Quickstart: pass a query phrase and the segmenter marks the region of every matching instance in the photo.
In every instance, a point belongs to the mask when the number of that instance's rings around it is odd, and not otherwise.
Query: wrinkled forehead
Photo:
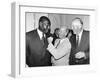
[[[59,31],[62,32],[67,32],[68,28],[67,30],[67,27],[62,27],[62,29],[61,27]]]

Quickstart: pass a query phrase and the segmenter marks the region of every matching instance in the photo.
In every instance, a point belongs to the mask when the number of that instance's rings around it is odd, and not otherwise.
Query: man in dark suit
[[[89,40],[89,31],[83,30],[83,21],[79,18],[75,18],[74,20],[73,18],[72,24],[72,28],[74,33],[71,37],[70,40],[72,47],[70,56],[69,60],[70,59],[69,63],[70,65],[83,64],[89,64],[90,62],[89,52],[90,48],[88,47],[90,47]]]
[[[31,31],[26,33],[26,62],[27,66],[32,67],[34,67],[37,66],[35,67],[40,66],[50,66],[51,64],[51,56],[47,50],[46,49],[48,45],[46,34],[50,29],[51,23],[49,19],[47,17],[43,16],[41,17],[40,17],[39,21],[39,25],[38,29]]]

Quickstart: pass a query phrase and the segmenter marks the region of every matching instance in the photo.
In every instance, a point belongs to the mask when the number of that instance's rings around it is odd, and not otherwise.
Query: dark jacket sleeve
[[[89,34],[90,36],[89,31],[87,31],[87,33],[88,37],[87,35],[88,41],[88,47],[85,51],[86,59],[88,59],[90,55],[89,56],[90,50],[90,39],[88,38],[90,38]]]
[[[27,33],[26,34],[26,63],[28,66],[29,62],[30,53],[29,46],[29,37]]]

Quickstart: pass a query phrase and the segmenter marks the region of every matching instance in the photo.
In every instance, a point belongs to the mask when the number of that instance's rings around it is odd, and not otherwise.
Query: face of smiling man
[[[50,25],[49,25],[47,20],[46,20],[42,22],[40,22],[40,30],[45,33],[47,33],[50,28]]]
[[[59,38],[61,39],[66,38],[67,33],[68,35],[68,31],[67,27],[61,27],[59,30]]]
[[[43,16],[41,18],[40,16],[39,23],[39,30],[40,30],[44,33],[46,34],[47,33],[50,31],[51,22],[50,21],[48,18],[49,17]]]

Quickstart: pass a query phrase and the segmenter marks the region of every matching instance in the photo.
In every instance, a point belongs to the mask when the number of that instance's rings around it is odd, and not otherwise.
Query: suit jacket
[[[68,65],[69,63],[69,58],[71,47],[71,45],[68,38],[65,38],[61,43],[61,40],[59,44],[59,39],[56,39],[54,47],[52,44],[49,44],[48,48],[47,48],[53,56],[52,57],[51,61],[54,66],[61,65]],[[67,44],[67,45],[66,46],[66,44]],[[56,48],[56,46],[57,46],[57,47]]]
[[[90,48],[88,47],[90,47],[89,40],[89,31],[85,31],[84,29],[82,35],[81,40],[79,46],[76,46],[76,35],[75,34],[71,36],[70,40],[72,47],[71,51],[69,64],[71,65],[78,64],[89,64],[89,52]],[[83,58],[78,60],[78,62],[76,62],[77,58],[76,60],[75,55],[78,51],[79,53],[81,51],[85,52],[86,58],[86,59]]]
[[[31,32],[26,33],[26,63],[29,67],[40,66],[50,66],[51,64],[51,56],[47,50],[46,49],[48,45],[47,39],[45,39],[45,44],[43,45],[42,41],[41,41],[39,36],[37,30],[32,30],[34,31],[29,31]]]

